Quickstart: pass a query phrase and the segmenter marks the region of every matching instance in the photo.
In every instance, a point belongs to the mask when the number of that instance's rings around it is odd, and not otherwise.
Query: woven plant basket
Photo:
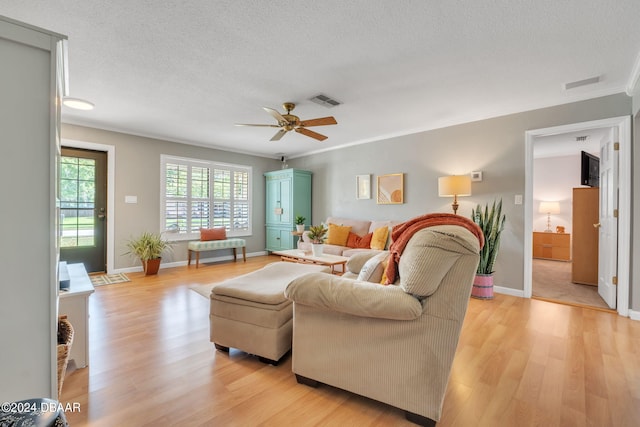
[[[57,367],[58,389],[58,396],[60,396],[67,366],[73,341],[74,331],[71,323],[67,320],[67,316],[60,316],[58,323],[57,342]]]

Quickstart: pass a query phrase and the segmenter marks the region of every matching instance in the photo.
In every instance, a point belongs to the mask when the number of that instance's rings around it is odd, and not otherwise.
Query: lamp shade
[[[559,214],[560,212],[560,206],[559,202],[546,202],[544,201],[540,203],[539,209],[539,213],[552,214]]]
[[[452,176],[439,177],[438,181],[438,193],[440,197],[465,196],[471,195],[471,179],[469,175],[456,175]]]

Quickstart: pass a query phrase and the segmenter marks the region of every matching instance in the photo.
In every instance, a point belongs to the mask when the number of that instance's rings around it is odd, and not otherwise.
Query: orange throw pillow
[[[212,229],[200,228],[200,241],[222,240],[226,240],[226,229],[227,228],[223,227],[210,228]]]
[[[369,233],[366,235],[361,237],[356,234],[350,231],[349,234],[346,246],[352,248],[364,248],[369,249],[371,240],[374,233]]]
[[[351,228],[350,226],[342,226],[330,223],[328,225],[328,233],[327,244],[342,246],[346,246],[348,238]]]

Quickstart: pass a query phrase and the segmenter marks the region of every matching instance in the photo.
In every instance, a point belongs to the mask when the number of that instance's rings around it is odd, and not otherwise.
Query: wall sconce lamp
[[[546,202],[544,201],[540,203],[539,209],[539,213],[547,213],[547,228],[544,232],[552,232],[550,225],[550,214],[560,214],[560,206],[559,202]]]
[[[447,176],[438,178],[438,193],[440,197],[455,197],[452,206],[455,215],[456,214],[459,206],[457,200],[458,196],[471,196],[471,179],[469,175],[455,175],[453,176]]]

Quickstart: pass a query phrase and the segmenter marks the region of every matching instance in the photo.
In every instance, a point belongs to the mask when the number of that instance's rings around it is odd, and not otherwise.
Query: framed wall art
[[[402,204],[404,200],[403,179],[404,173],[398,173],[396,174],[392,174],[382,175],[377,177],[377,204]]]
[[[364,175],[356,175],[356,187],[357,185],[356,198],[359,199],[371,199],[371,190],[370,177],[369,173]]]

